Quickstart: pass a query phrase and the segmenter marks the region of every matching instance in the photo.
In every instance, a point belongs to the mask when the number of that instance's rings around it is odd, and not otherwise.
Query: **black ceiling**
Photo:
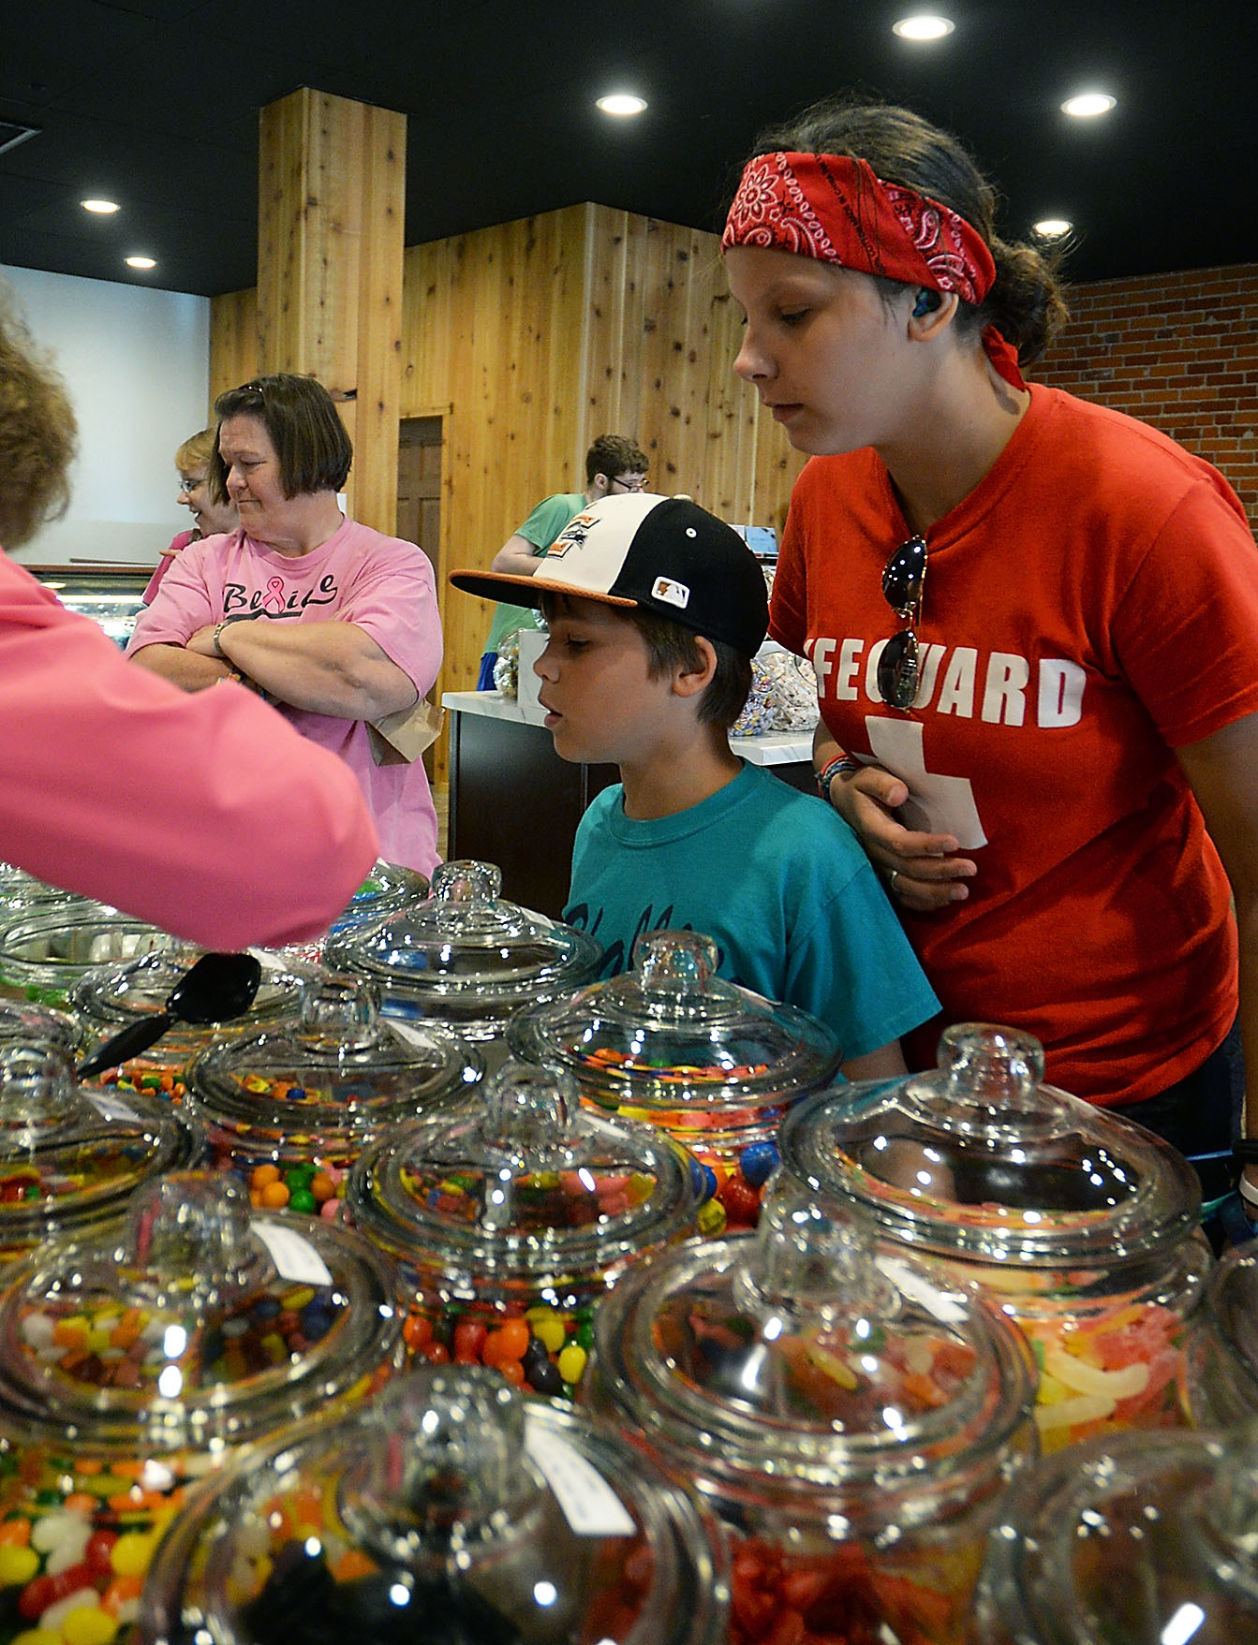
[[[255,283],[258,108],[304,85],[408,114],[407,245],[587,200],[702,228],[718,228],[725,191],[758,128],[840,87],[904,102],[962,135],[1004,192],[1003,233],[1018,238],[1043,214],[1071,216],[1082,230],[1066,272],[1077,281],[1258,261],[1257,5],[1251,0],[1042,0],[939,0],[939,4],[860,0],[493,0],[0,0],[0,121],[39,128],[36,135],[0,154],[0,263],[212,295]],[[890,23],[913,10],[938,10],[953,19],[956,32],[937,46],[908,45],[892,35]],[[1064,96],[1098,84],[1117,96],[1118,108],[1098,121],[1071,121],[1058,109]],[[600,91],[634,88],[651,104],[636,121],[611,121],[592,106]],[[78,202],[95,194],[120,201],[115,218],[89,217]],[[131,274],[121,259],[139,250],[159,259],[151,274]]]

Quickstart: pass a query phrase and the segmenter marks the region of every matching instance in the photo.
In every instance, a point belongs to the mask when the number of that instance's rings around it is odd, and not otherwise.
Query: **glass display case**
[[[141,597],[152,574],[152,567],[102,567],[78,570],[71,568],[35,565],[26,568],[69,609],[91,618],[120,648],[125,647],[142,604]]]

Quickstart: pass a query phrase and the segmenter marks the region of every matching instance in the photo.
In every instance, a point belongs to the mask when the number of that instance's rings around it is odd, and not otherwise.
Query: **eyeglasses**
[[[631,477],[617,476],[612,479],[611,484],[630,492],[641,492],[646,489],[647,481],[647,475],[637,478]]]
[[[924,585],[928,561],[928,548],[923,536],[915,535],[897,549],[888,561],[882,573],[882,591],[889,604],[906,627],[893,635],[884,646],[877,665],[877,687],[883,702],[898,709],[908,709],[916,698],[919,681],[919,645],[914,625],[920,624]]]
[[[180,475],[180,494],[189,494],[207,482],[205,476],[191,478]]]

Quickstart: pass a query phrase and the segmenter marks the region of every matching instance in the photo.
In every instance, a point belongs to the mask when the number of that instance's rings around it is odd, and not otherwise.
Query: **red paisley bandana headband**
[[[775,151],[755,157],[746,166],[725,225],[721,247],[746,246],[783,250],[862,272],[958,295],[961,300],[977,306],[992,288],[996,271],[990,250],[975,228],[951,209],[900,184],[882,181],[863,158]],[[991,324],[982,333],[983,346],[998,373],[1016,388],[1024,388],[1015,350]]]

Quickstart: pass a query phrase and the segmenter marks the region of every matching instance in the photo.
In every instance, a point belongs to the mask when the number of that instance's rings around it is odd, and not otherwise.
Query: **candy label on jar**
[[[933,1318],[944,1324],[961,1324],[967,1317],[964,1304],[954,1296],[940,1290],[926,1277],[911,1266],[892,1256],[882,1255],[876,1259],[880,1271],[906,1296],[926,1309]]]
[[[526,1449],[543,1474],[560,1505],[573,1534],[586,1536],[630,1536],[637,1530],[634,1522],[616,1495],[589,1462],[526,1409]]]
[[[271,1222],[254,1218],[251,1227],[265,1245],[280,1276],[287,1281],[324,1286],[332,1284],[333,1277],[319,1253],[311,1243],[298,1232]]]
[[[127,1104],[111,1092],[99,1091],[84,1091],[87,1101],[106,1119],[135,1123],[141,1123],[140,1116]]]

